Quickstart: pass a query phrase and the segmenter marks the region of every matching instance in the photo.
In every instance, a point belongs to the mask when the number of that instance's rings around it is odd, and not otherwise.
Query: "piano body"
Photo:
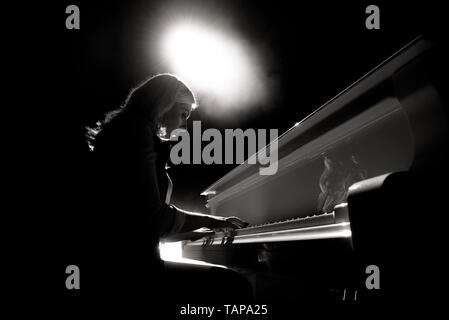
[[[434,258],[432,250],[423,249],[425,241],[431,241],[423,229],[423,221],[440,209],[435,198],[433,173],[444,165],[444,152],[448,139],[447,118],[438,83],[440,68],[437,46],[420,36],[278,138],[278,172],[273,175],[259,175],[259,165],[243,163],[227,174],[204,191],[211,214],[240,217],[251,224],[248,228],[218,232],[213,236],[183,243],[183,256],[237,269],[247,276],[253,286],[256,300],[262,301],[291,300],[314,298],[334,301],[391,298],[400,291],[405,292],[403,275],[408,272],[405,262],[420,261],[419,266],[430,265]],[[367,265],[378,265],[382,276],[382,290],[368,290],[365,286]],[[421,269],[419,276],[427,277],[427,270]]]

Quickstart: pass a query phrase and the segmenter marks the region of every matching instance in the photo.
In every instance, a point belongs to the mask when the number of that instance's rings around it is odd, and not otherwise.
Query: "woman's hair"
[[[193,101],[193,105],[197,106],[197,100],[192,90],[181,80],[177,76],[167,73],[163,73],[151,77],[132,89],[129,93],[124,103],[116,109],[105,114],[103,120],[96,122],[96,128],[86,127],[87,131],[86,136],[90,150],[94,149],[95,138],[105,126],[118,116],[125,113],[133,113],[146,119],[155,126],[156,130],[162,130],[159,122],[162,116],[170,110],[176,102],[185,102],[185,100]]]

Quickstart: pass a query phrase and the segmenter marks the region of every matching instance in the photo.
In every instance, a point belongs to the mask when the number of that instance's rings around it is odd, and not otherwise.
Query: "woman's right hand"
[[[185,215],[185,219],[184,223],[182,227],[178,232],[184,232],[193,231],[201,228],[216,229],[237,229],[242,228],[248,226],[248,223],[235,216],[228,217],[208,215],[206,214],[190,212],[174,207],[179,211]]]
[[[248,223],[235,216],[228,217],[216,216],[210,216],[211,219],[210,224],[208,227],[212,229],[219,229],[226,228],[239,229],[248,226]]]

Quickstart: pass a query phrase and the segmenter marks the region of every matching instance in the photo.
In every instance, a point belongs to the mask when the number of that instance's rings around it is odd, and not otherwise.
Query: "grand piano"
[[[442,55],[437,43],[418,37],[278,138],[278,172],[273,175],[259,175],[259,165],[243,163],[203,191],[211,214],[226,216],[237,216],[249,222],[249,227],[236,230],[220,230],[203,238],[183,242],[183,257],[225,266],[245,274],[251,283],[257,301],[299,301],[312,298],[322,301],[394,301],[399,297],[431,299],[435,283],[440,283],[438,275],[444,263],[441,259],[441,236],[445,231],[439,232],[444,192],[436,183],[444,179],[445,154],[448,144],[448,132],[442,64]],[[381,288],[368,288],[366,282],[371,270],[369,266],[377,266],[381,281]]]

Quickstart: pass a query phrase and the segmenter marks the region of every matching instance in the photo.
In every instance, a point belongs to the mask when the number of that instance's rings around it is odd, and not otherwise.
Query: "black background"
[[[77,216],[95,185],[85,174],[85,160],[87,149],[84,140],[84,127],[92,124],[105,112],[121,104],[130,88],[148,76],[164,71],[148,62],[152,57],[145,45],[146,33],[164,22],[161,10],[178,6],[191,13],[206,8],[211,15],[228,19],[235,31],[257,48],[263,48],[267,64],[266,74],[276,80],[279,87],[271,104],[258,106],[233,118],[233,123],[225,123],[229,128],[277,128],[282,133],[420,34],[443,39],[443,9],[430,2],[354,1],[315,1],[311,3],[299,1],[197,1],[140,1],[64,1],[41,3],[19,3],[3,9],[6,35],[4,51],[9,55],[4,59],[5,69],[10,69],[4,102],[13,113],[11,120],[6,123],[7,130],[5,147],[7,158],[12,154],[12,164],[6,167],[7,174],[12,176],[7,191],[14,191],[9,199],[12,203],[5,215],[14,218],[15,223],[11,264],[20,274],[14,285],[20,295],[30,293],[37,302],[44,292],[53,296],[78,294],[65,289],[65,266],[72,264],[71,253],[79,233]],[[190,209],[203,210],[199,192],[232,169],[231,165],[185,165],[170,169],[175,186],[174,202]],[[65,8],[72,3],[78,5],[81,13],[81,30],[65,29]],[[379,5],[381,17],[381,30],[365,29],[365,7],[370,4]],[[210,127],[224,127],[219,119],[206,116],[199,108],[190,119],[204,121]]]

